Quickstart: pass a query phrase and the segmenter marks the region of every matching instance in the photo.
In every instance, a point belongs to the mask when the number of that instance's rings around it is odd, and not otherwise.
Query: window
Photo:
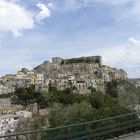
[[[18,120],[20,118],[16,117],[15,116],[14,120]]]

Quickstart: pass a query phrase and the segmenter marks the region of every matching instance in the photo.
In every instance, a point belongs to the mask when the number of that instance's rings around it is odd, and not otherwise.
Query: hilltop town
[[[80,94],[86,93],[89,88],[92,87],[99,90],[104,91],[104,85],[105,83],[114,79],[123,80],[127,78],[127,74],[124,70],[120,69],[112,68],[106,65],[102,65],[102,57],[100,56],[91,56],[87,57],[81,57],[77,58],[65,59],[58,57],[56,57],[52,58],[52,62],[46,61],[45,61],[40,65],[36,67],[32,70],[29,70],[25,68],[22,68],[22,70],[18,71],[17,74],[7,74],[4,76],[0,78],[0,94],[2,94],[11,93],[15,91],[15,88],[22,87],[27,87],[33,84],[36,86],[36,89],[44,92],[48,90],[48,86],[51,85],[55,86],[59,89],[62,90],[66,88],[71,86],[75,87],[75,92],[78,93],[82,93]]]
[[[87,107],[94,108],[94,110],[99,110],[98,106],[102,105],[101,113],[103,108],[106,113],[106,105],[110,111],[109,113],[113,114],[112,107],[115,107],[116,111],[120,108],[124,111],[126,106],[131,108],[131,101],[130,104],[124,104],[118,100],[124,98],[126,92],[127,100],[132,98],[128,92],[129,87],[134,93],[138,93],[136,88],[135,88],[127,82],[134,84],[138,88],[140,85],[139,79],[129,79],[126,72],[121,69],[112,68],[106,65],[102,64],[102,56],[91,56],[87,57],[84,57],[65,59],[58,57],[52,58],[52,62],[44,61],[43,63],[31,70],[26,69],[28,68],[23,68],[15,74],[7,74],[0,78],[0,136],[17,132],[24,130],[25,128],[31,130],[35,128],[32,125],[39,123],[40,128],[44,127],[46,128],[52,125],[47,114],[51,115],[47,108],[53,108],[53,104],[57,103],[58,108],[60,104],[63,104],[67,109],[67,105],[71,105],[73,111],[75,111],[75,108],[79,110],[84,107],[87,111],[87,112],[91,113]],[[117,90],[117,84],[121,90],[123,85],[123,90],[124,96],[118,98],[117,96],[119,96],[118,92],[123,92]],[[41,117],[45,116],[45,123],[40,126],[41,121],[35,121]],[[114,82],[108,93],[107,91],[107,84]],[[84,111],[81,109],[81,113],[78,113],[79,115],[84,113]],[[65,111],[62,111],[62,116],[65,116]],[[120,85],[115,82],[120,80]],[[79,103],[80,108],[76,107]],[[91,121],[94,116],[91,115]],[[88,102],[86,106],[84,102]],[[121,81],[126,81],[122,84]],[[72,114],[67,116],[73,116]],[[135,104],[138,105],[137,101]],[[58,109],[56,115],[58,114]],[[92,113],[96,114],[97,112]],[[43,105],[42,107],[39,105]]]

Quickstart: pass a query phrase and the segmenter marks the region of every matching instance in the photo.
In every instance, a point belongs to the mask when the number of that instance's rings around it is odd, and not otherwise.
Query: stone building
[[[19,121],[19,116],[15,115],[3,115],[1,116],[0,117],[0,135],[5,135],[12,134],[16,128]]]
[[[34,84],[36,85],[38,90],[43,91],[48,90],[48,86],[51,84],[55,86],[60,89],[65,89],[63,88],[69,87],[73,85],[80,91],[85,91],[87,90],[89,86],[91,86],[97,89],[103,89],[106,82],[117,79],[122,80],[127,79],[127,73],[123,70],[121,69],[119,70],[115,68],[112,68],[106,65],[102,65],[102,60],[101,56],[90,56],[88,57],[81,57],[77,58],[65,59],[58,57],[53,57],[52,59],[52,63],[48,62],[50,61],[45,61],[41,64],[32,70],[31,71],[25,68],[21,69],[23,70],[18,71],[16,75],[6,75],[0,79],[0,91],[6,91],[7,86],[12,91],[13,91],[12,87],[26,87],[32,85],[30,84]]]
[[[140,87],[140,78],[128,78],[130,79],[126,79],[132,84],[136,86],[134,87]]]

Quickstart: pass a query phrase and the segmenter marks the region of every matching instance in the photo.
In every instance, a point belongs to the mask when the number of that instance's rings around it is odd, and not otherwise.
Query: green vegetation
[[[119,115],[130,112],[134,111],[135,107],[140,103],[140,97],[139,93],[140,89],[135,87],[131,84],[125,81],[112,81],[107,83],[106,84],[106,94],[101,92],[102,91],[96,91],[96,89],[89,87],[90,90],[91,88],[91,93],[83,94],[75,94],[74,92],[74,88],[67,88],[61,91],[59,90],[55,87],[50,85],[47,93],[42,93],[38,92],[35,90],[35,86],[33,85],[27,88],[20,88],[16,89],[14,98],[13,98],[16,103],[24,105],[26,107],[31,104],[36,103],[38,108],[38,114],[40,108],[49,108],[49,118],[54,118],[58,119],[59,117],[59,121],[54,119],[52,120],[54,121],[49,120],[51,128],[52,127],[62,125],[66,125],[66,124],[86,121],[90,120]],[[80,112],[76,115],[80,115],[74,118],[74,114],[77,114],[74,111]],[[86,118],[84,114],[88,114],[87,120]],[[66,118],[63,117],[67,116],[67,121],[64,121]],[[86,113],[83,111],[87,111]],[[61,123],[57,123],[57,122],[57,121]],[[79,108],[80,110],[77,109]],[[56,124],[58,125],[53,125]]]
[[[122,106],[120,106],[117,98],[115,98],[108,94],[103,94],[102,92],[94,90],[93,89],[91,93],[88,93],[84,95],[74,94],[72,90],[70,89],[65,89],[65,90],[61,92],[56,90],[57,89],[51,87],[51,93],[53,93],[52,91],[56,91],[54,93],[59,92],[57,99],[55,97],[55,102],[52,102],[50,106],[49,105],[48,116],[48,120],[50,127],[60,127],[72,124],[78,124],[84,122],[92,121],[105,118],[116,116],[124,114],[130,113],[131,111]],[[119,120],[120,121],[127,121],[129,119],[134,119],[132,118],[123,118],[123,120],[122,119],[114,120],[109,120],[105,122],[100,122],[96,124],[82,125],[75,127],[66,128],[62,129],[56,131],[48,132],[48,134],[43,134],[42,139],[47,139],[51,138],[55,136],[59,137],[55,139],[59,139],[64,140],[70,135],[86,133],[92,133],[93,129],[94,129],[110,125],[117,125]],[[113,134],[109,135],[109,137],[113,137],[117,135],[113,133]],[[121,131],[122,134],[128,132],[126,131]],[[104,140],[104,135],[103,137],[99,137]]]
[[[124,108],[129,108],[131,110],[135,110],[138,106],[140,103],[140,88],[136,88],[133,84],[130,84],[130,83],[126,81],[123,81],[119,83],[118,88],[118,101],[120,105],[126,107]]]
[[[11,97],[11,93],[6,93],[8,94],[0,94],[0,98],[10,98]]]
[[[92,90],[90,86],[89,89],[91,89],[91,93],[83,94],[85,95],[74,94],[72,89],[68,88],[62,91],[58,91],[56,88],[52,87],[50,88],[49,92],[45,94],[49,109],[50,126],[55,126],[64,125],[72,123],[81,122],[102,118],[110,117],[119,115],[131,112],[133,112],[135,107],[140,103],[139,101],[140,97],[139,92],[140,94],[140,89],[135,87],[131,84],[125,81],[111,81],[106,84],[106,93],[102,93],[101,91],[97,91],[93,88]],[[87,114],[88,117],[84,117],[85,115],[83,114]],[[80,115],[78,116],[75,115]]]
[[[131,84],[125,81],[111,81],[106,84],[106,94],[96,90],[96,89],[89,87],[90,90],[91,88],[91,93],[83,94],[75,94],[73,88],[67,88],[61,91],[59,90],[55,87],[50,85],[47,93],[42,93],[38,92],[35,90],[35,86],[33,85],[27,88],[20,88],[16,89],[14,98],[13,98],[16,103],[24,105],[26,107],[31,104],[36,103],[38,108],[38,114],[40,108],[48,108],[49,112],[48,113],[48,119],[51,127],[61,126],[66,125],[73,123],[77,123],[82,122],[104,118],[108,117],[115,116],[131,112],[133,112],[135,107],[140,103],[140,97],[139,93],[140,89],[135,87]]]
[[[76,102],[74,103],[70,103],[66,105],[65,102],[54,103],[50,108],[49,114],[49,118],[50,126],[53,127],[66,125],[76,123],[94,120],[98,120],[97,119],[109,117],[124,114],[130,112],[128,109],[126,109],[118,104],[117,100],[111,97],[112,96],[105,95],[100,92],[93,92],[95,93],[90,93],[87,95],[82,95],[82,98],[80,97],[81,95],[78,95],[80,99],[79,99],[79,102],[77,102],[78,100],[72,100]]]
[[[29,86],[31,87],[25,88],[20,88],[16,89],[15,94],[13,97],[14,102],[20,104],[24,105],[26,108],[29,104],[36,103],[37,103],[38,107],[38,109],[41,108],[52,108],[53,104],[57,104],[55,103],[61,104],[65,107],[70,106],[68,105],[79,104],[85,102],[89,104],[94,108],[97,110],[104,109],[106,108],[111,111],[111,109],[124,107],[125,108],[132,110],[136,107],[136,105],[140,103],[140,88],[137,88],[133,85],[126,81],[113,81],[106,83],[106,94],[104,94],[100,91],[95,91],[97,90],[91,87],[87,88],[91,90],[91,93],[83,94],[75,94],[74,91],[75,88],[71,87],[72,88],[67,88],[61,91],[59,90],[55,87],[50,85],[47,93],[41,93],[36,91],[34,85]],[[9,94],[5,95],[1,95],[1,97],[9,97]],[[111,113],[109,113],[112,117]]]
[[[63,91],[59,91],[58,92],[56,88],[51,87],[51,91],[45,94],[49,96],[50,92],[53,94],[57,94],[56,99],[55,97],[55,102],[51,101],[51,103],[49,107],[48,119],[50,127],[58,127],[67,125],[72,124],[78,124],[82,122],[84,122],[96,120],[129,113],[134,112],[134,105],[135,105],[139,104],[138,100],[140,88],[135,88],[135,86],[125,81],[112,81],[106,84],[106,95],[101,92],[96,90],[89,87],[90,90],[91,88],[91,93],[86,93],[88,94],[82,95],[74,94],[72,89],[66,89]],[[105,122],[100,122],[97,124],[89,125],[85,125],[63,129],[56,132],[55,131],[47,135],[43,135],[44,140],[47,136],[47,138],[59,135],[58,139],[65,139],[65,136],[84,133],[88,133],[91,132],[92,134],[92,129],[95,129],[111,125],[118,125],[118,122],[126,122],[129,120],[131,120],[133,124],[134,117],[138,120],[137,116],[129,116],[127,117],[122,118],[115,120],[109,120]],[[123,131],[121,130],[118,135],[124,134],[133,131],[133,126],[132,129],[127,129]],[[108,137],[113,137],[117,135],[117,133],[111,133],[110,135],[102,136],[98,139],[104,139],[105,137],[110,138]]]
[[[92,91],[90,93],[84,94],[78,94],[74,93],[75,88],[71,87],[72,88],[67,88],[63,90],[59,90],[55,87],[50,85],[47,93],[43,93],[37,92],[34,85],[27,88],[20,88],[16,90],[15,95],[18,102],[26,107],[30,104],[37,103],[38,109],[38,113],[40,108],[47,108],[48,111],[47,116],[42,116],[44,117],[39,116],[38,118],[34,118],[34,121],[29,120],[25,124],[29,125],[30,129],[34,130],[46,127],[59,127],[67,125],[80,123],[90,121],[121,115],[129,113],[134,112],[135,107],[140,103],[140,88],[137,88],[133,85],[126,81],[113,81],[106,83],[106,94],[91,87],[87,87]],[[80,133],[84,131],[90,132],[94,128],[98,128],[98,127],[110,124],[111,125],[116,125],[120,122],[128,121],[128,119],[134,120],[132,116],[130,118],[126,118],[115,120],[113,120],[98,124],[89,126],[84,126],[80,131],[81,127],[73,128],[73,127],[66,130],[64,129],[57,132],[49,132],[46,136],[46,132],[41,136],[44,140],[49,137],[59,135],[63,136],[67,133]],[[119,132],[122,134],[133,131],[129,129],[128,130]],[[111,136],[115,136],[114,132]]]
[[[79,103],[83,101],[84,99],[85,97],[86,99],[86,95],[81,95],[73,93],[73,89],[75,88],[67,88],[62,91],[56,89],[58,88],[51,86],[50,85],[49,90],[48,92],[44,94],[47,104],[47,107],[51,107],[54,103],[59,103],[64,105],[68,105],[76,103]]]
[[[140,89],[139,87],[137,88],[132,84],[127,81],[120,81],[114,80],[112,81],[107,83],[106,86],[106,94],[110,95],[111,97],[116,98],[120,106],[122,106],[133,111],[137,108],[136,107],[140,104]]]
[[[37,103],[38,114],[39,112],[40,107],[45,105],[46,103],[44,98],[43,93],[41,93],[35,90],[35,86],[33,85],[29,86],[31,87],[25,88],[17,88],[15,92],[15,96],[13,96],[12,100],[15,100],[15,103],[20,104],[26,107],[31,104],[36,103]]]
[[[119,97],[118,96],[118,88],[117,87],[119,83],[120,82],[116,80],[112,80],[112,81],[106,83],[106,93],[110,95],[115,98]]]

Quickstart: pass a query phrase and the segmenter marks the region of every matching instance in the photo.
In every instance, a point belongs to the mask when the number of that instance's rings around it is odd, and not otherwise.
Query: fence
[[[112,117],[104,119],[76,124],[71,124],[71,125],[53,128],[43,129],[44,130],[31,131],[13,134],[8,135],[0,136],[0,140],[102,140],[117,137],[121,135],[130,133],[131,132],[135,132],[138,130],[140,130],[140,123],[139,114],[135,112],[133,113],[131,113],[119,116]]]

